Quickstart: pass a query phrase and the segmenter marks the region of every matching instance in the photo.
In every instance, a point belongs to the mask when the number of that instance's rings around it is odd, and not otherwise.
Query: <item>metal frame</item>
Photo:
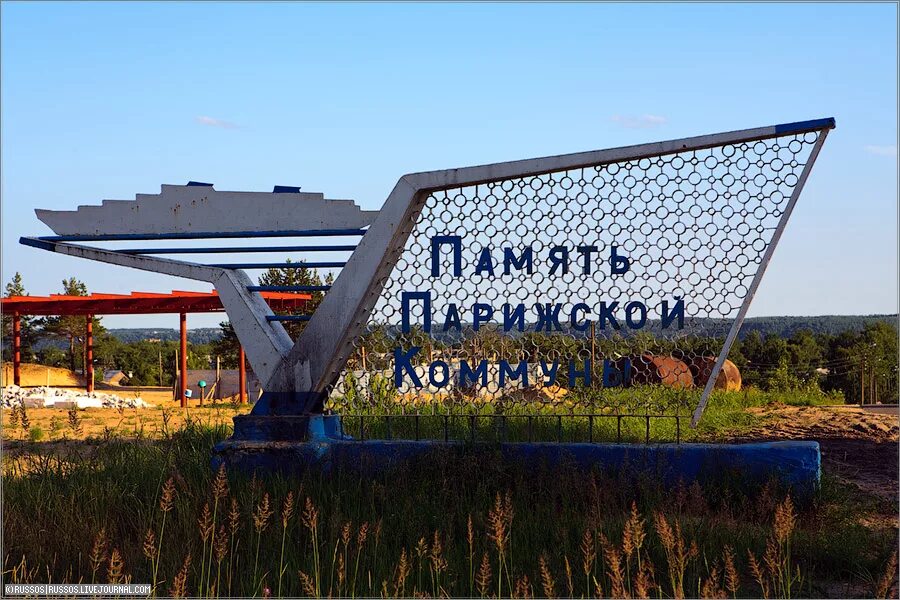
[[[264,253],[287,252],[332,252],[355,251],[356,245],[338,245],[336,246],[270,246],[248,247],[224,247],[202,248],[157,248],[121,249],[116,251],[123,254],[192,254],[215,253]]]
[[[340,268],[345,266],[345,262],[330,261],[322,262],[281,262],[238,263],[225,263],[206,265],[226,269],[267,269],[274,268],[278,269],[323,268]]]
[[[796,203],[827,136],[829,129],[822,129],[800,176],[772,238],[766,249],[746,296],[732,325],[708,379],[699,403],[693,414],[691,421],[691,428],[696,427],[705,409],[719,374],[731,349],[764,274]]]
[[[436,191],[554,172],[751,141],[756,141],[785,135],[827,130],[835,127],[834,118],[822,119],[611,149],[456,169],[409,174],[400,179],[375,220],[295,344],[285,365],[308,363],[312,392],[317,396],[307,400],[307,411],[320,408],[322,395],[338,376],[352,350],[352,340],[360,334],[389,274],[397,261],[429,194]],[[717,376],[737,332],[734,326],[714,370]],[[707,385],[695,416],[701,414],[712,387]],[[748,294],[738,314],[745,315],[753,294]],[[804,181],[815,159],[816,151],[810,158],[804,171]],[[777,243],[780,231],[768,246],[769,258]],[[788,209],[781,218],[778,229],[782,230],[790,213]],[[803,185],[799,184],[793,195],[791,209]],[[818,148],[825,136],[820,136]],[[758,285],[759,271],[754,281]]]
[[[819,138],[812,152],[723,347],[691,423],[696,425],[764,272],[829,129],[835,128],[835,120],[828,118],[625,147],[455,169],[415,173],[401,177],[368,230],[337,230],[185,233],[47,236],[40,238],[21,238],[21,243],[50,251],[213,283],[253,367],[268,392],[285,395],[275,411],[270,403],[257,403],[254,414],[303,414],[321,411],[325,393],[339,375],[352,350],[352,341],[361,333],[430,193],[442,190],[658,156],[808,132],[819,132]],[[275,263],[204,265],[78,245],[66,242],[259,237],[329,236],[365,234],[296,342],[291,340],[272,311],[257,292],[267,288],[253,285],[241,268],[264,268]]]

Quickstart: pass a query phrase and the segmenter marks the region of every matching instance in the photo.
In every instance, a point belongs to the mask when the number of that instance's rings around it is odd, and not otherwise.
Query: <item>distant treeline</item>
[[[145,341],[158,341],[162,342],[179,341],[179,331],[175,329],[141,328],[112,328],[104,331],[117,340],[127,344]],[[188,343],[198,345],[209,344],[219,340],[223,335],[220,327],[214,328],[200,328],[188,329]],[[51,335],[43,335],[37,331],[32,347],[36,351],[42,351],[51,348],[66,349],[67,341]],[[3,343],[3,349],[8,348],[8,340],[4,338]]]
[[[883,322],[896,326],[898,322],[898,314],[891,315],[844,315],[806,316],[787,316],[757,317],[745,319],[739,335],[742,340],[754,331],[758,331],[763,338],[769,334],[774,334],[787,339],[800,330],[807,330],[815,334],[834,336],[846,332],[858,333],[868,325],[878,322]]]
[[[835,335],[845,332],[860,332],[868,325],[879,321],[894,325],[898,323],[898,315],[861,315],[791,316],[757,317],[746,319],[740,333],[740,339],[746,338],[751,332],[756,331],[763,337],[770,334],[788,338],[800,330],[807,330],[814,334]],[[176,341],[179,336],[178,329],[142,328],[109,328],[108,333],[123,342],[127,343],[145,340]],[[219,340],[222,335],[222,328],[195,328],[188,330],[188,341],[193,344],[207,344]]]
[[[135,342],[144,340],[177,341],[179,337],[179,331],[174,328],[170,329],[150,328],[108,328],[107,332],[114,337],[125,343]],[[211,328],[188,328],[188,342],[192,344],[207,344],[218,340],[222,335],[221,327]]]

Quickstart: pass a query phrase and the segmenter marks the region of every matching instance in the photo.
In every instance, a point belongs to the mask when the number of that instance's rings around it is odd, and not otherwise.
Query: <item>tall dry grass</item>
[[[862,570],[874,573],[870,594],[896,595],[896,559],[889,559],[897,537],[865,535],[829,505],[828,491],[799,503],[777,486],[745,487],[738,481],[663,484],[653,478],[624,472],[582,471],[570,465],[510,464],[492,450],[436,453],[422,462],[404,463],[378,475],[311,469],[298,476],[247,476],[208,469],[211,445],[226,433],[189,429],[159,444],[109,443],[98,446],[92,456],[41,457],[28,469],[4,477],[4,581],[9,582],[76,582],[123,581],[153,584],[154,596],[199,597],[257,596],[362,597],[382,596],[571,597],[790,597],[823,595],[834,581],[850,581]],[[42,524],[42,536],[34,536],[34,523]]]

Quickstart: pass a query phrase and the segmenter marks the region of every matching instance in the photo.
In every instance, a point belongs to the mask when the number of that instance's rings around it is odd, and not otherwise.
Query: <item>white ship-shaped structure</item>
[[[326,199],[322,193],[301,192],[299,187],[276,186],[272,192],[217,191],[211,184],[191,182],[186,185],[161,185],[161,194],[137,194],[135,200],[103,200],[101,205],[80,206],[74,211],[36,209],[37,217],[59,236],[97,236],[164,235],[176,232],[181,236],[211,233],[276,232],[360,229],[372,224],[379,211],[362,211],[353,200]]]

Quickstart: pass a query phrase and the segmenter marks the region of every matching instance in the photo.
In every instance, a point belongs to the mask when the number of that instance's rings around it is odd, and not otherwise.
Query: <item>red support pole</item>
[[[93,315],[86,315],[86,331],[85,342],[86,346],[85,353],[85,363],[86,367],[85,371],[86,389],[88,393],[92,393],[94,389],[93,347],[93,332],[92,327]]]
[[[13,313],[13,381],[14,385],[19,386],[21,385],[20,371],[21,361],[21,357],[20,353],[21,349],[21,316],[17,313]]]
[[[187,334],[186,313],[180,313],[180,371],[181,373],[179,391],[180,404],[182,408],[187,407],[187,398],[186,394],[187,386]]]
[[[245,355],[243,347],[239,345],[239,403],[247,403],[246,376]]]

